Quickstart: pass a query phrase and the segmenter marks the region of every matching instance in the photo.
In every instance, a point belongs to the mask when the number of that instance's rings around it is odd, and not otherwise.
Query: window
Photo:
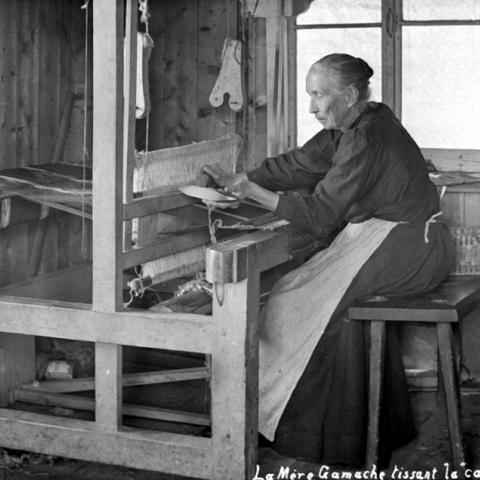
[[[480,159],[480,144],[480,91],[477,87],[480,81],[480,0],[374,0],[314,0],[309,10],[298,17],[296,26],[297,38],[297,143],[302,144],[322,127],[308,112],[308,97],[305,91],[305,75],[310,65],[324,54],[335,52],[344,52],[364,58],[376,72],[371,82],[373,100],[384,101],[392,108],[423,150],[432,149],[453,152],[464,150]]]

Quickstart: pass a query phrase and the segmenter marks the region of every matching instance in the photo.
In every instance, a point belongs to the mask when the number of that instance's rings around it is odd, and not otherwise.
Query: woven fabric
[[[179,185],[194,184],[204,165],[213,164],[218,164],[227,172],[235,172],[241,138],[235,134],[231,134],[212,140],[200,142],[178,147],[168,148],[147,153],[139,153],[136,158],[136,167],[134,171],[134,184],[133,189],[135,193],[158,194],[162,189],[172,189],[176,191]],[[199,246],[145,263],[142,270],[144,276],[150,276],[155,283],[182,275],[186,275],[194,273],[205,268],[205,246]],[[133,220],[132,233],[133,239],[137,245],[142,246],[157,240],[159,232],[166,231],[179,230],[191,224],[190,221],[182,220],[173,215],[160,213]]]
[[[273,440],[278,423],[288,401],[334,311],[357,273],[397,223],[385,221],[373,218],[362,223],[348,224],[328,248],[319,252],[303,265],[285,275],[275,284],[264,310],[260,330],[259,359],[259,430],[268,440]]]

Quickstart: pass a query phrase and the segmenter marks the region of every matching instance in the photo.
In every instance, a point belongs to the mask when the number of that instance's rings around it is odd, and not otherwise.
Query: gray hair
[[[338,53],[334,53],[323,57],[312,65],[311,70],[326,69],[335,79],[342,90],[352,85],[357,89],[359,96],[358,101],[368,100],[371,92],[369,86],[370,82],[369,79],[374,74],[373,70],[363,59],[346,54]]]

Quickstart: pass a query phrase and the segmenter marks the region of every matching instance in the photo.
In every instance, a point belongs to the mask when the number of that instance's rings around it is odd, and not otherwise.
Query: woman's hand
[[[203,172],[209,175],[215,182],[218,186],[223,187],[228,192],[243,200],[246,196],[254,200],[269,210],[275,211],[277,207],[280,198],[279,194],[265,189],[254,183],[249,181],[246,173],[230,174],[226,172],[218,164],[204,165]]]
[[[202,170],[211,177],[217,185],[224,188],[226,192],[228,192],[242,199],[249,195],[249,191],[250,183],[245,173],[232,174],[226,173],[217,163],[212,165],[205,165]]]

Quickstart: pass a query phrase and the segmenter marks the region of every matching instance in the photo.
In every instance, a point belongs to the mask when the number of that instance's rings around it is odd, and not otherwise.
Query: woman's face
[[[314,114],[318,121],[323,125],[325,129],[339,129],[343,127],[348,113],[350,109],[348,92],[340,90],[334,78],[325,69],[321,70],[315,70],[311,69],[307,75],[306,80],[306,90],[310,98],[310,107],[309,111]]]

